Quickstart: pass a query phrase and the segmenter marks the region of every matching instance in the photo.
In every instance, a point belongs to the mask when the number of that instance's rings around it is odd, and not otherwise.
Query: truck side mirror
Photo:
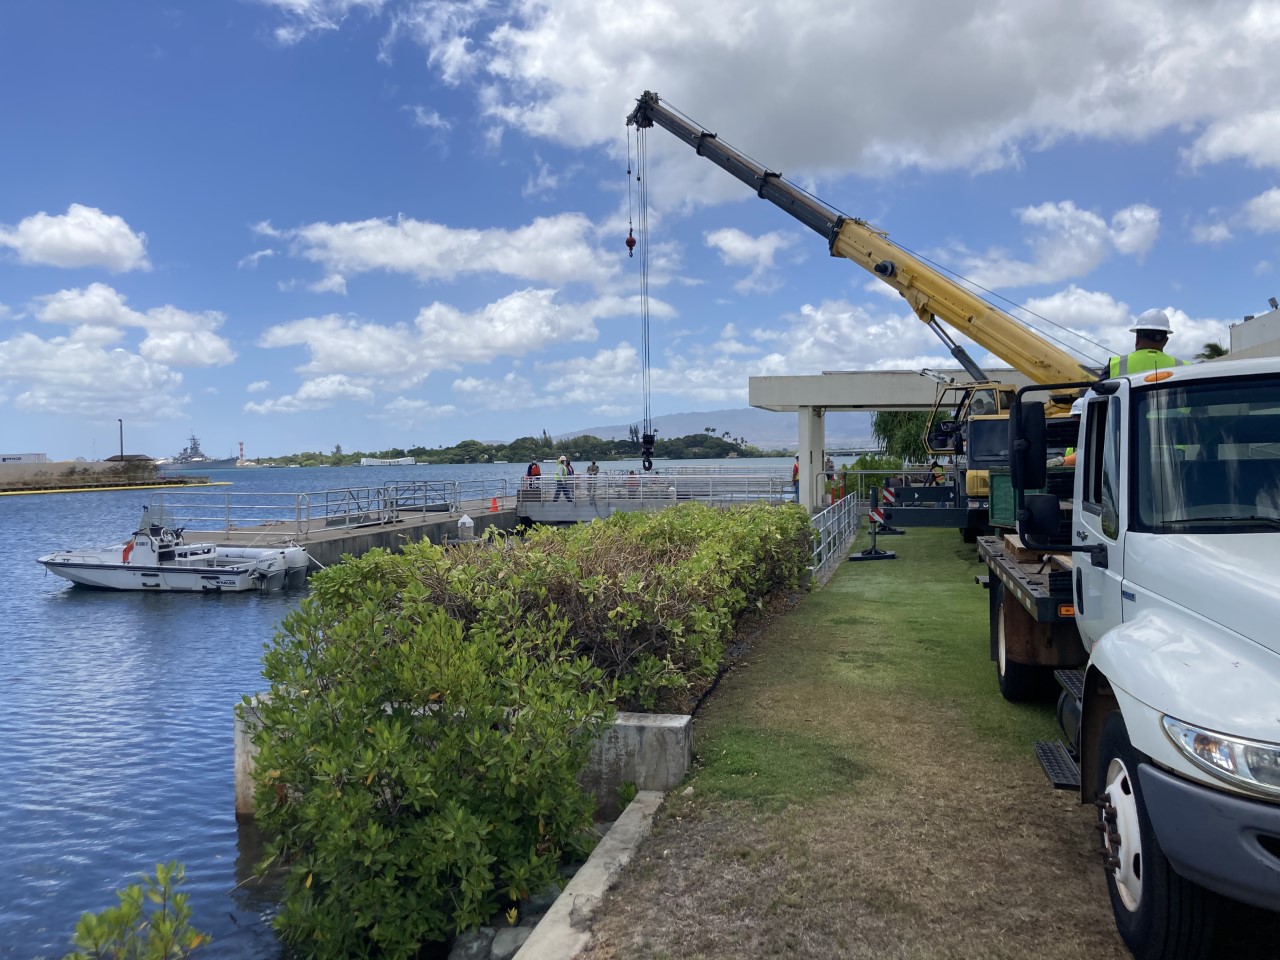
[[[1060,502],[1058,496],[1051,494],[1027,494],[1024,499],[1024,505],[1017,515],[1019,532],[1026,537],[1033,537],[1044,542],[1057,534],[1061,523]]]
[[[1038,490],[1044,487],[1047,481],[1046,455],[1047,447],[1044,410],[1042,404],[1025,402],[1020,398],[1013,407],[1009,420],[1011,458],[1010,463],[1011,486],[1016,490]]]

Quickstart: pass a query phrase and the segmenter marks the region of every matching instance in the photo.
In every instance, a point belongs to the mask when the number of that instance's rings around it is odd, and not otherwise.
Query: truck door
[[[1086,404],[1080,434],[1084,449],[1077,452],[1078,463],[1073,538],[1080,545],[1092,544],[1104,548],[1093,553],[1074,553],[1073,578],[1077,625],[1086,649],[1090,649],[1103,634],[1121,621],[1121,589],[1123,577],[1124,535],[1127,525],[1127,498],[1123,481],[1128,453],[1121,441],[1124,431],[1124,402],[1127,395],[1127,383],[1115,395],[1093,398]]]

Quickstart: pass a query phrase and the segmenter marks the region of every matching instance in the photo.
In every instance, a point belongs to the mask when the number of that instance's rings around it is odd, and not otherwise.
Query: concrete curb
[[[650,832],[653,822],[665,799],[665,793],[658,791],[641,791],[621,814],[536,927],[530,937],[516,954],[514,960],[571,960],[588,945],[591,935],[588,925],[592,912],[621,870],[632,858],[641,840]]]

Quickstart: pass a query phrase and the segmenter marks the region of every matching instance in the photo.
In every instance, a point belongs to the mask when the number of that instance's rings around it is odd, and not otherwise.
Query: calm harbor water
[[[281,619],[298,604],[306,590],[217,596],[99,592],[74,587],[34,563],[35,557],[55,549],[113,543],[135,529],[149,490],[0,497],[0,526],[7,542],[0,556],[0,620],[6,627],[0,656],[0,958],[60,957],[67,952],[77,917],[115,904],[114,892],[160,862],[176,859],[185,865],[194,924],[216,938],[203,956],[259,960],[281,954],[267,920],[273,895],[248,877],[260,851],[251,826],[238,826],[234,818],[232,712],[241,695],[262,689],[261,655]],[[377,484],[392,479],[462,480],[520,476],[524,464],[501,465],[212,470],[211,479],[234,481],[233,487],[195,489],[294,493]],[[776,472],[789,460],[735,462]],[[601,464],[605,470],[638,468],[635,462]]]

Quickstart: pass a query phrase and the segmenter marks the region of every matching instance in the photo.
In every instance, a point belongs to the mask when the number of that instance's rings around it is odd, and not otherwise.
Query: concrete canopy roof
[[[805,408],[822,408],[829,411],[931,410],[934,404],[938,382],[914,370],[886,370],[882,371],[834,371],[808,376],[770,376],[749,378],[749,403],[753,407],[780,412],[796,412]],[[1021,373],[1007,368],[987,371],[993,381],[1021,386],[1031,385],[1031,381]],[[938,370],[933,372],[962,384],[972,382],[968,374],[960,370]]]

